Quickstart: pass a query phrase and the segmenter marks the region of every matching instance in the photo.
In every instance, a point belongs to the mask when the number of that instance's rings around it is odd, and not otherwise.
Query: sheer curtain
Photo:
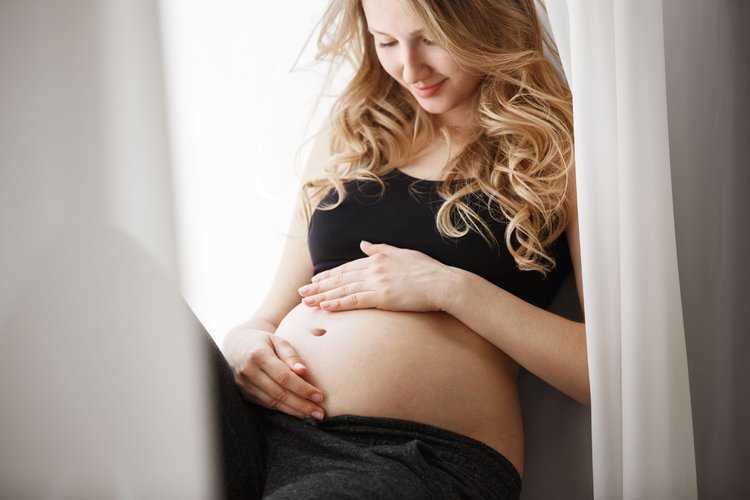
[[[748,467],[748,432],[737,423],[749,414],[742,395],[748,392],[747,363],[740,364],[737,352],[747,352],[747,314],[738,301],[748,287],[748,267],[739,256],[748,254],[748,228],[738,222],[747,211],[747,170],[740,165],[740,137],[748,138],[747,99],[749,53],[746,35],[741,34],[741,19],[748,20],[748,3],[727,1],[627,0],[546,0],[552,29],[573,94],[584,288],[592,397],[591,412],[594,497],[602,499],[697,498],[743,498],[748,492],[748,481],[739,475]]]
[[[624,2],[615,0],[591,2],[570,0],[548,2],[551,23],[573,93],[575,121],[579,216],[592,400],[592,455],[595,499],[685,498],[696,498],[695,463],[687,363],[677,264],[670,174],[662,7],[659,1]]]

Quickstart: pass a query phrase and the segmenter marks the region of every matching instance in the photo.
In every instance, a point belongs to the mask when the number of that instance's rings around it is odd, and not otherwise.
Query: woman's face
[[[421,23],[410,10],[406,0],[361,0],[371,35],[373,36],[379,60],[385,71],[413,94],[423,109],[432,114],[440,115],[441,121],[445,124],[457,126],[466,125],[471,116],[471,108],[472,98],[479,85],[480,77],[466,73],[446,52],[428,39]]]

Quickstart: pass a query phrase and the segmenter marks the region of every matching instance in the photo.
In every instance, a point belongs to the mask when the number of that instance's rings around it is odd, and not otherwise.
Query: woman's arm
[[[235,378],[239,389],[248,400],[298,416],[312,415],[321,418],[324,410],[316,404],[322,402],[323,394],[303,379],[308,370],[289,342],[274,334],[281,321],[300,302],[295,289],[311,278],[313,267],[307,243],[307,227],[301,216],[301,205],[298,198],[288,231],[282,255],[269,291],[261,304],[249,320],[233,328],[226,336],[222,346],[223,353],[235,373]],[[302,178],[302,183],[322,172],[323,166],[328,156],[329,131],[325,126],[317,137]]]
[[[273,333],[283,319],[299,302],[297,290],[301,284],[309,281],[313,273],[313,265],[308,245],[307,225],[302,216],[302,205],[298,196],[295,201],[292,219],[289,224],[281,257],[269,290],[261,304],[246,324],[259,329]],[[311,153],[301,177],[300,186],[322,173],[326,162],[331,154],[329,147],[331,136],[330,125],[326,123],[316,136]]]
[[[526,369],[583,404],[590,404],[585,327],[584,323],[574,322],[528,303],[478,276],[457,268],[453,268],[447,282],[449,291],[443,309],[506,353]]]
[[[527,370],[583,404],[590,405],[590,399],[585,324],[569,320],[528,303],[478,276],[457,268],[449,268],[441,309],[454,316],[483,337],[501,349]],[[584,305],[582,281],[575,171],[571,171],[568,191],[569,221],[566,231],[578,295],[582,310]]]
[[[241,325],[253,329],[274,333],[282,320],[300,301],[297,291],[300,285],[309,281],[313,273],[313,265],[308,245],[307,223],[302,216],[302,203],[298,196],[295,200],[292,219],[288,225],[281,257],[269,290],[262,302],[250,319]],[[325,164],[330,157],[331,126],[327,121],[316,135],[311,152],[300,179],[300,188],[308,181],[323,173]],[[232,337],[228,334],[225,340],[226,348],[231,348]]]

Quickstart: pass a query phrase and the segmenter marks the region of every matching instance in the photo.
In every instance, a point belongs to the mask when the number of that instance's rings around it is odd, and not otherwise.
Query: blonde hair
[[[555,265],[555,259],[544,250],[561,235],[567,224],[569,213],[566,198],[569,177],[574,162],[571,94],[543,53],[545,37],[532,0],[474,0],[470,2],[439,0],[407,0],[429,37],[467,70],[482,76],[476,97],[476,130],[468,145],[446,165],[447,177],[436,188],[443,202],[436,215],[436,225],[441,235],[457,238],[475,230],[491,246],[500,245],[486,223],[471,206],[485,205],[492,219],[507,223],[504,242],[520,270],[534,270],[546,275]],[[330,61],[334,67],[348,61],[355,69],[353,78],[334,104],[330,119],[332,129],[331,154],[322,175],[305,183],[301,192],[304,219],[309,226],[313,210],[330,210],[339,206],[347,195],[343,183],[354,180],[378,182],[383,190],[382,176],[408,161],[440,133],[449,139],[451,131],[437,126],[432,116],[422,109],[414,97],[381,68],[360,0],[332,0],[321,22],[317,59]],[[339,196],[335,204],[319,204],[333,188]]]

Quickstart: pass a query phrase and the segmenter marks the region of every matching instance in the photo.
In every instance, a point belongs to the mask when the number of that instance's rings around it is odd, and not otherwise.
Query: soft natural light
[[[326,5],[323,0],[280,0],[276,2],[161,0],[172,165],[174,170],[178,241],[183,294],[215,340],[220,343],[229,328],[249,318],[266,294],[277,266],[298,185],[298,180],[309,150],[309,138],[318,130],[325,100],[316,115],[312,116],[322,79],[323,68],[309,68],[314,56],[314,39],[301,56],[298,72],[290,72]]]

